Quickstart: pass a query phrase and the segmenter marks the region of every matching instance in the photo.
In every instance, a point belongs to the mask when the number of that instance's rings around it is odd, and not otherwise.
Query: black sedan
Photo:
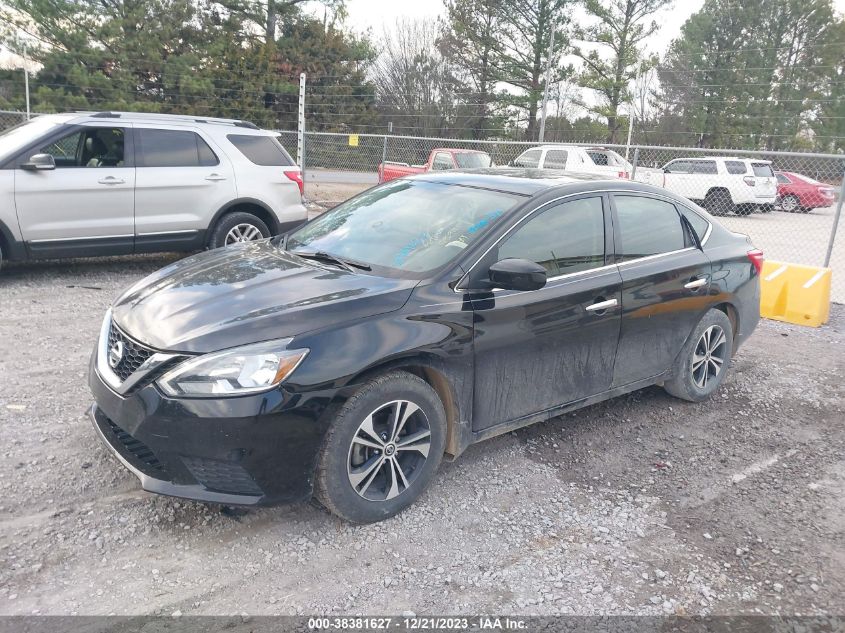
[[[655,383],[679,398],[700,402],[723,382],[735,351],[753,331],[759,319],[759,277],[763,254],[688,200],[642,184],[545,171],[503,169],[409,177],[372,188],[283,237],[206,252],[174,263],[130,287],[106,313],[88,379],[96,401],[89,414],[103,440],[149,491],[217,503],[248,505],[290,502],[315,496],[331,511],[352,522],[370,522],[395,515],[423,494],[443,458],[455,459],[472,443]]]

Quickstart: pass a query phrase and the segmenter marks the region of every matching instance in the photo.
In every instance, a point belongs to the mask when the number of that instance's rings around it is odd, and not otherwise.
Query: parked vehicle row
[[[723,382],[736,349],[750,336],[759,319],[759,276],[763,258],[746,237],[726,230],[709,214],[671,191],[620,179],[521,168],[414,175],[367,190],[284,237],[204,252],[167,266],[128,289],[105,315],[88,376],[95,402],[89,414],[102,440],[149,491],[217,503],[250,505],[288,502],[317,496],[329,510],[354,523],[387,519],[413,503],[429,486],[444,456],[454,459],[473,443],[656,383],[676,397],[696,402],[708,398]]]
[[[43,115],[0,134],[0,259],[110,255],[162,251],[188,251],[263,238],[294,228],[308,218],[302,199],[303,187],[300,171],[274,134],[244,121],[119,112]]]

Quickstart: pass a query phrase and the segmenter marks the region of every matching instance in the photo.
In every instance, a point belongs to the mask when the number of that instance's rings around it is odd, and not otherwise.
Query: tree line
[[[318,6],[299,0],[95,0],[7,0],[0,5],[5,45],[38,63],[31,82],[31,107],[38,112],[92,109],[138,110],[248,119],[264,127],[296,129],[300,72],[307,73],[306,124],[311,130],[384,133],[389,123],[396,134],[494,139],[536,140],[544,92],[548,99],[545,140],[624,143],[633,109],[635,143],[759,149],[845,151],[845,21],[827,0],[709,0],[685,22],[678,37],[660,54],[648,54],[647,44],[659,29],[657,19],[673,0],[444,0],[444,16],[437,21],[400,21],[379,33],[356,33],[347,26],[344,0],[324,0]],[[0,110],[24,108],[20,70],[0,70]]]

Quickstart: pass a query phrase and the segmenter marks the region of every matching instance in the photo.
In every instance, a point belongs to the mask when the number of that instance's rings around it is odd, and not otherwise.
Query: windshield
[[[458,166],[465,169],[478,168],[487,168],[491,166],[492,161],[490,156],[485,153],[455,153],[454,156]]]
[[[295,253],[325,253],[382,268],[397,270],[415,277],[442,267],[488,231],[495,221],[523,198],[519,195],[419,180],[396,180],[381,186],[376,187],[323,214],[288,237],[287,249]]]
[[[36,117],[36,118],[0,132],[0,156],[10,153],[20,148],[30,142],[47,133],[59,124],[54,118],[46,117]]]

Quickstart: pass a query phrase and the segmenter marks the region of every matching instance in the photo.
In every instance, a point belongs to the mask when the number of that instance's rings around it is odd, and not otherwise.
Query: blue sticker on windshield
[[[476,232],[484,227],[497,218],[503,214],[504,210],[497,210],[489,213],[467,229],[467,233],[471,234]]]

